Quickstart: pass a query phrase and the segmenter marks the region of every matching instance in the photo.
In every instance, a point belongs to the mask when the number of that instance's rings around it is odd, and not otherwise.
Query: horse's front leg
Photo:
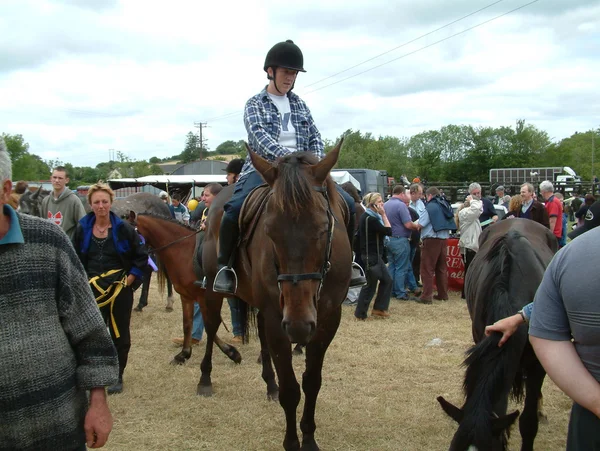
[[[537,359],[533,357],[534,360],[527,369],[527,373],[525,399],[525,403],[523,411],[519,419],[519,428],[522,439],[521,451],[532,451],[534,448],[534,441],[538,431],[539,420],[538,419],[538,402],[540,398],[543,381],[546,375],[545,371]]]
[[[277,401],[279,398],[279,388],[277,385],[271,359],[269,352],[265,330],[265,320],[263,314],[259,311],[257,315],[257,322],[259,338],[261,347],[260,354],[260,359],[262,366],[262,377],[267,386],[267,399],[270,401]]]
[[[296,420],[296,411],[301,397],[300,387],[295,376],[292,364],[292,351],[290,342],[281,325],[282,318],[278,312],[265,312],[264,321],[266,336],[270,355],[274,362],[280,386],[279,395],[279,401],[284,411],[286,419],[286,431],[283,446],[286,451],[296,451],[300,449],[300,443],[298,438]],[[268,359],[263,356],[263,366]]]
[[[319,318],[317,331],[315,335],[308,344],[306,348],[306,368],[303,374],[302,387],[305,395],[305,399],[303,413],[300,423],[300,427],[303,435],[302,442],[302,450],[315,451],[320,450],[314,436],[316,428],[315,417],[316,403],[322,382],[322,370],[325,354],[338,329],[341,317],[341,307],[338,306],[327,318],[323,319]]]
[[[183,324],[184,342],[182,351],[175,356],[171,362],[171,364],[178,365],[184,364],[192,355],[191,344],[191,338],[193,322],[194,299],[182,296],[181,297],[182,304]]]

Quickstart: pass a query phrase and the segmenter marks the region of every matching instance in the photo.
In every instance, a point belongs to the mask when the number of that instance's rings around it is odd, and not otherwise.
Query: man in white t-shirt
[[[313,152],[320,160],[324,155],[324,147],[321,136],[305,103],[292,91],[298,72],[305,72],[303,65],[303,55],[299,47],[290,40],[275,44],[267,54],[263,68],[267,75],[269,83],[262,91],[247,101],[244,113],[244,122],[248,135],[248,141],[252,150],[261,157],[270,161],[297,151]],[[235,248],[239,233],[238,220],[243,202],[252,189],[263,183],[262,177],[257,173],[248,155],[231,199],[225,205],[219,236],[218,272],[213,287],[214,291],[231,295],[235,294],[237,277],[232,267]],[[339,188],[350,209],[352,220],[348,227],[351,244],[354,230],[355,212],[354,202],[349,195]],[[351,286],[361,286],[367,283],[363,271],[354,262]]]

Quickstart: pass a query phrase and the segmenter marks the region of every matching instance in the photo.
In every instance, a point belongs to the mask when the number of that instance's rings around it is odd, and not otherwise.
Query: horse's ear
[[[502,433],[506,430],[510,428],[516,420],[519,415],[519,410],[518,410],[498,418],[493,418],[491,421],[493,435],[498,435]]]
[[[332,168],[334,167],[337,162],[339,155],[340,150],[344,139],[342,138],[334,148],[318,163],[312,167],[312,172],[315,179],[318,184],[322,184],[324,182]]]
[[[440,404],[445,413],[453,419],[459,424],[462,420],[465,413],[459,408],[447,401],[441,396],[436,398]]]
[[[250,148],[246,142],[245,144],[248,152],[251,158],[252,163],[256,170],[260,173],[267,184],[272,187],[277,177],[278,173],[277,168],[254,152]]]
[[[135,212],[136,211],[130,210],[128,216],[128,220],[133,224],[135,224],[137,216]]]
[[[39,196],[42,190],[43,185],[41,185],[37,188],[39,189],[36,191],[31,195],[31,199],[37,199]]]

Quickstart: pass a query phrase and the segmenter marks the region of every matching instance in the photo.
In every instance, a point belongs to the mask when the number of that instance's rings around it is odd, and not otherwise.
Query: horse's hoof
[[[226,354],[234,363],[239,364],[241,363],[242,359],[242,357],[238,350],[233,346],[230,345],[228,350]]]
[[[276,391],[271,393],[267,393],[267,400],[270,401],[277,402],[279,399],[279,392],[278,390]]]
[[[538,412],[538,420],[539,424],[547,424],[549,423],[547,415],[546,415],[542,412]]]
[[[313,437],[312,439],[304,439],[302,445],[301,450],[304,451],[319,451],[320,449],[317,444]]]
[[[197,387],[197,395],[200,396],[207,397],[211,397],[213,394],[212,386],[204,386],[199,384]]]
[[[303,351],[301,347],[295,347],[293,351],[293,355],[297,356],[302,355],[303,355]]]
[[[184,365],[186,361],[186,359],[178,354],[179,355],[176,355],[170,363],[172,364],[170,365]]]

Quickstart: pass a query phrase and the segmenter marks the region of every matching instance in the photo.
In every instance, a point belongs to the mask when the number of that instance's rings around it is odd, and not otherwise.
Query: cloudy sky
[[[267,81],[262,67],[267,50],[277,42],[292,38],[303,50],[307,73],[298,76],[295,91],[306,101],[324,138],[334,139],[347,129],[401,137],[452,124],[483,126],[513,125],[519,117],[545,130],[556,140],[600,126],[600,0],[540,0],[502,17],[494,18],[525,5],[532,0],[368,0],[307,0],[288,2],[265,0],[226,1],[80,0],[1,0],[0,9],[0,132],[23,135],[33,153],[79,166],[92,165],[108,160],[110,149],[118,150],[135,160],[170,156],[184,149],[186,134],[200,121],[209,124],[204,132],[210,150],[226,140],[246,139],[241,115],[246,100],[261,90]]]

